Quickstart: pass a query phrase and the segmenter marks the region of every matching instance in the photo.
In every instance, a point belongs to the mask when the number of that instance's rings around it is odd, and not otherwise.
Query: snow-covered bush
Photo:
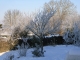
[[[28,46],[23,44],[23,42],[20,47],[18,44],[17,49],[18,47],[18,52],[21,58],[21,56],[26,56],[26,54]]]
[[[20,49],[19,51],[18,49],[19,57],[23,56],[27,56],[26,55],[27,50],[25,49]]]
[[[69,42],[74,44],[75,45],[80,46],[80,21],[76,21],[76,23],[75,21],[71,30],[67,30],[64,34],[63,37],[67,43]]]
[[[73,39],[74,35],[71,29],[66,29],[68,30],[64,33],[63,38],[65,40],[66,44],[73,44]]]
[[[44,55],[41,53],[41,51],[40,46],[36,44],[35,43],[36,48],[35,48],[33,52],[32,50],[33,57],[40,57]],[[43,53],[44,53],[44,52],[43,51]]]
[[[73,28],[74,38],[73,36],[74,42],[74,44],[78,46],[80,46],[80,21],[78,21],[74,23]]]

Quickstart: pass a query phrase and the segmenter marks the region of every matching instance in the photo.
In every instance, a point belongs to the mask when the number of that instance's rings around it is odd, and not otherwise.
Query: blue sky
[[[51,0],[0,0],[0,23],[2,21],[4,17],[4,13],[8,10],[12,10],[16,9],[21,11],[22,12],[26,12],[26,13],[38,10],[38,9],[42,8],[45,2],[49,2]],[[80,14],[80,0],[71,0],[72,4],[73,2],[74,4],[77,8],[77,10]]]

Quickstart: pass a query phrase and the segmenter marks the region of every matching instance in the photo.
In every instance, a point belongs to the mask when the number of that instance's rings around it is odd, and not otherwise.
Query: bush
[[[20,49],[18,50],[19,56],[19,57],[26,56],[27,49]]]
[[[33,57],[43,57],[43,54],[41,52],[40,46],[36,44],[35,43],[36,48],[35,48],[33,52],[32,50]],[[44,52],[43,51],[43,53],[44,53]]]
[[[18,52],[21,58],[21,56],[26,56],[26,54],[28,46],[23,44],[20,46],[18,44],[17,49],[18,47]]]

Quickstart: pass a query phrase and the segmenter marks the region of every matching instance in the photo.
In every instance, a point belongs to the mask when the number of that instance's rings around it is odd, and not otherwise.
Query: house
[[[3,29],[1,30],[0,31],[0,40],[6,40],[6,41],[10,39],[11,34],[8,32],[3,30]]]

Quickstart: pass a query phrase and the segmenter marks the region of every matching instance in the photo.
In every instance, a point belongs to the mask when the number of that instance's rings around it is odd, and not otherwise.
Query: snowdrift
[[[73,49],[68,52],[66,60],[80,60],[80,48],[75,48],[77,49]]]

